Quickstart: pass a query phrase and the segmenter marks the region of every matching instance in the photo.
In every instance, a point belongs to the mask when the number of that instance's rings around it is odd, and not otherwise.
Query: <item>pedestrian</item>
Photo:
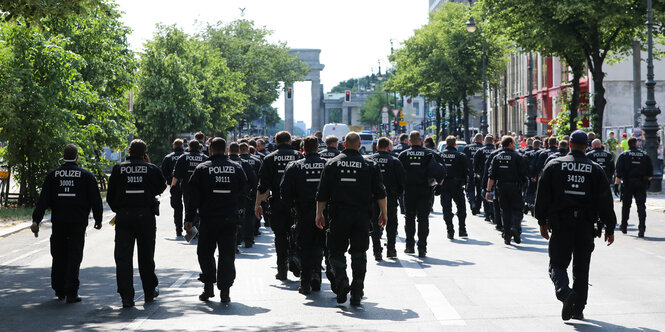
[[[317,139],[318,145],[318,150],[325,149],[327,145],[328,146],[323,140],[323,135],[321,131],[316,131],[314,134],[314,135]]]
[[[540,233],[542,237],[549,240],[549,274],[554,286],[557,299],[563,303],[561,315],[563,320],[584,318],[583,312],[587,303],[590,259],[594,246],[594,223],[599,218],[605,229],[605,241],[609,245],[613,244],[616,221],[609,183],[602,168],[584,155],[587,145],[587,136],[583,131],[577,130],[570,137],[571,152],[567,155],[555,159],[546,166],[539,181],[536,202],[536,217],[540,226]],[[572,290],[570,287],[567,269],[572,259],[573,266],[572,270],[573,282]]]
[[[184,205],[187,206],[189,198],[188,193],[185,189],[191,176],[198,165],[208,159],[206,155],[200,152],[202,150],[201,143],[197,140],[191,140],[189,143],[189,152],[184,153],[181,157],[178,158],[174,167],[171,185],[173,187],[178,186],[183,194]],[[198,219],[195,219],[195,224],[198,224]]]
[[[162,194],[166,187],[166,181],[160,169],[146,160],[146,143],[139,139],[135,139],[130,143],[128,160],[114,166],[110,175],[107,196],[107,202],[112,211],[116,213],[115,232],[115,245],[114,254],[116,265],[117,288],[124,308],[133,307],[135,291],[133,285],[133,255],[135,242],[138,249],[138,265],[146,302],[151,302],[159,295],[158,280],[155,271],[154,255],[156,231],[156,220],[155,215],[159,215],[159,201],[154,197]]]
[[[255,185],[250,187],[249,197],[252,198],[247,201],[247,205],[245,208],[245,216],[246,214],[245,224],[243,231],[245,238],[252,238],[250,247],[254,245],[253,237],[260,235],[260,221],[253,212],[254,202],[256,195],[258,180],[258,176],[262,160],[250,151],[254,148],[246,143],[240,143],[239,145],[240,157],[245,160],[251,165],[257,180],[256,181]]]
[[[243,188],[239,198],[238,206],[240,213],[237,220],[238,221],[237,240],[236,244],[240,245],[244,242],[244,248],[251,248],[254,243],[254,233],[255,225],[253,215],[254,215],[252,207],[256,196],[257,176],[254,170],[254,166],[247,160],[240,157],[240,144],[233,142],[229,145],[229,154],[228,159],[241,165],[248,181]],[[243,143],[246,149],[248,149],[247,143]]]
[[[534,157],[533,163],[530,168],[532,172],[530,175],[530,177],[537,180],[539,177],[546,164],[546,162],[550,155],[554,154],[559,152],[559,143],[556,137],[552,136],[548,138],[548,147],[538,152]]]
[[[59,300],[64,300],[68,303],[74,303],[82,301],[78,294],[79,286],[79,270],[82,259],[88,218],[91,210],[95,221],[94,228],[99,230],[102,226],[103,205],[95,176],[78,166],[78,147],[69,143],[65,148],[63,154],[64,164],[49,173],[46,177],[38,200],[32,215],[31,231],[37,236],[40,224],[47,208],[51,210],[52,233],[50,240],[50,250],[52,258],[51,281],[51,286]]]
[[[292,148],[291,134],[286,131],[280,131],[275,136],[275,141],[278,143],[276,151],[269,154],[264,158],[259,173],[259,181],[254,209],[257,218],[260,218],[263,213],[261,203],[267,200],[269,195],[271,195],[269,200],[271,211],[271,217],[270,224],[274,234],[274,240],[277,259],[277,270],[276,279],[283,281],[287,279],[287,271],[290,270],[296,277],[300,277],[300,267],[295,251],[295,242],[291,233],[291,228],[293,221],[290,211],[282,201],[280,195],[280,185],[285,169],[289,162],[295,161],[301,159],[302,155],[297,151]]]
[[[474,177],[477,178],[480,183],[483,192],[487,185],[486,180],[488,180],[484,176],[485,165],[487,160],[491,154],[496,148],[494,145],[494,136],[490,135],[486,135],[484,139],[484,146],[474,154],[473,166],[474,172]],[[484,213],[484,221],[492,221],[493,217],[493,209],[492,202],[487,201],[484,196],[484,194],[481,194],[483,200],[482,202]]]
[[[524,204],[521,188],[527,177],[528,173],[528,166],[525,161],[519,153],[515,151],[516,147],[512,136],[504,136],[501,143],[504,150],[493,158],[489,169],[486,199],[492,200],[494,186],[496,183],[496,190],[501,198],[499,202],[504,231],[504,244],[510,244],[512,238],[517,244],[521,244],[521,235],[522,209]]]
[[[456,148],[456,140],[454,136],[448,136],[446,139],[446,148],[441,154],[446,170],[441,192],[441,204],[447,229],[447,236],[451,241],[454,237],[454,231],[452,207],[452,200],[456,204],[459,232],[459,237],[468,237],[465,221],[466,215],[466,207],[464,195],[464,185],[475,185],[475,183],[469,184],[466,182],[470,166],[470,162],[465,153],[458,152]]]
[[[200,236],[197,246],[197,254],[201,272],[199,280],[204,283],[204,292],[198,297],[202,302],[214,297],[214,286],[215,282],[220,292],[220,299],[222,303],[230,303],[230,289],[234,282],[236,276],[236,272],[234,263],[236,250],[236,234],[239,215],[239,210],[243,208],[241,201],[247,198],[241,197],[247,185],[247,177],[241,165],[224,155],[226,148],[226,141],[218,137],[212,140],[210,146],[211,159],[197,165],[185,189],[190,199],[186,206],[185,229],[192,229],[195,215],[199,210],[200,218]],[[216,269],[215,265],[215,252],[217,248],[219,255],[219,261]]]
[[[183,206],[182,191],[179,185],[172,185],[173,181],[173,172],[176,162],[184,153],[183,139],[175,139],[173,143],[173,151],[164,157],[161,168],[163,174],[167,181],[167,183],[170,187],[170,204],[174,212],[174,222],[176,229],[176,237],[182,237],[183,225]]]
[[[638,237],[643,238],[645,233],[646,211],[646,192],[653,175],[653,167],[651,159],[645,152],[637,148],[637,138],[632,137],[627,140],[629,149],[621,154],[617,160],[616,169],[615,192],[619,192],[616,188],[623,182],[622,189],[622,210],[620,230],[623,234],[627,233],[628,222],[632,200],[634,198],[636,203],[639,222],[638,231]]]
[[[594,139],[591,144],[592,148],[586,155],[590,160],[599,164],[603,169],[609,182],[611,181],[613,176],[615,172],[615,162],[613,154],[603,149],[601,141],[598,139]]]
[[[622,135],[622,139],[620,143],[621,151],[622,152],[628,151],[629,149],[627,133],[624,132]]]
[[[345,149],[341,154],[327,162],[322,174],[317,194],[316,224],[319,229],[323,229],[325,225],[324,209],[329,208],[330,222],[327,238],[330,262],[333,268],[334,277],[336,281],[332,288],[337,296],[337,303],[346,303],[347,295],[351,291],[350,305],[359,306],[364,293],[364,283],[367,262],[366,253],[369,247],[369,228],[372,211],[372,204],[375,200],[380,208],[378,226],[385,227],[387,220],[387,207],[386,194],[381,175],[380,168],[373,161],[365,159],[359,152],[361,144],[360,137],[356,132],[349,132],[345,137]],[[353,279],[350,286],[346,270],[346,261],[345,254],[348,250],[350,254]]]
[[[555,153],[551,154],[549,154],[545,160],[544,166],[552,160],[556,158],[564,156],[568,154],[569,152],[569,142],[566,140],[561,140],[558,145],[558,149]]]
[[[386,192],[387,208],[387,222],[386,226],[387,238],[387,258],[396,258],[397,254],[395,245],[398,231],[398,218],[397,213],[398,201],[398,197],[402,195],[404,190],[405,176],[405,171],[400,161],[392,155],[391,151],[392,147],[392,141],[385,137],[381,137],[377,143],[377,153],[370,156],[369,159],[373,160],[380,168]],[[374,204],[374,211],[372,219],[372,239],[374,256],[376,261],[382,261],[382,250],[381,239],[383,232],[383,228],[378,225],[379,220],[380,210],[378,204]]]
[[[479,214],[482,202],[482,192],[481,179],[475,176],[473,169],[473,164],[475,153],[484,147],[483,142],[483,135],[479,133],[474,136],[474,142],[464,147],[463,152],[469,161],[469,168],[466,176],[466,195],[472,210],[472,214],[475,215]]]
[[[320,157],[326,159],[330,159],[340,154],[340,151],[337,149],[338,145],[338,139],[335,135],[330,135],[326,137],[325,144],[326,145],[325,149],[320,151]]]
[[[399,155],[399,159],[403,166],[406,174],[404,199],[406,214],[405,221],[406,243],[405,253],[415,253],[416,217],[418,221],[418,253],[419,257],[426,257],[427,238],[429,233],[429,222],[428,218],[431,211],[431,196],[430,179],[435,179],[435,183],[441,183],[446,172],[445,166],[437,162],[434,156],[434,151],[423,147],[421,137],[419,131],[412,131],[409,136],[409,142],[411,147],[403,151]]]
[[[616,156],[618,143],[615,137],[614,138],[615,134],[614,130],[609,132],[609,137],[606,141],[605,144],[610,153],[615,154]]]
[[[288,163],[280,186],[282,201],[290,208],[295,209],[296,214],[295,230],[297,254],[301,263],[301,279],[299,292],[305,295],[310,294],[312,290],[319,291],[321,287],[321,264],[323,257],[325,238],[325,232],[317,227],[315,222],[316,216],[316,194],[324,166],[326,162],[318,153],[319,143],[317,137],[313,136],[303,138],[303,146],[306,158]]]

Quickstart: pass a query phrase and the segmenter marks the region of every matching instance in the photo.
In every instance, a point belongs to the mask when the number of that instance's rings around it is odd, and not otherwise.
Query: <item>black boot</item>
[[[302,279],[298,291],[301,294],[305,295],[309,295],[311,292],[312,288],[310,282],[310,281]]]
[[[313,291],[320,291],[321,287],[321,277],[320,270],[318,273],[316,272],[313,273],[310,283],[311,287]]]
[[[396,258],[397,254],[396,256],[396,250],[393,246],[393,248],[388,248],[387,251],[387,257],[390,258]]]
[[[350,304],[353,306],[360,306],[363,295],[363,291],[359,291],[353,290],[351,292]]]
[[[337,303],[340,304],[345,303],[347,300],[347,295],[349,292],[349,284],[348,279],[342,279],[337,282],[337,288],[336,286],[337,292],[336,291],[337,297]]]
[[[71,294],[73,295],[68,295],[66,298],[66,303],[77,303],[82,301],[81,297],[78,296],[78,294]]]
[[[200,295],[199,296],[199,300],[202,301],[208,301],[209,298],[213,298],[215,296],[214,294],[214,290],[213,283],[205,283],[204,286],[204,290],[202,294]]]
[[[564,300],[563,303],[562,311],[561,316],[564,321],[570,320],[572,318],[574,306],[575,303],[577,298],[575,291],[571,290],[570,291]]]
[[[146,292],[145,297],[145,302],[150,302],[154,301],[155,298],[159,296],[159,289],[158,287],[154,287],[156,288],[150,290]]]
[[[382,251],[380,250],[376,251],[375,249],[374,254],[375,259],[377,262],[382,261]]]
[[[293,274],[296,277],[300,277],[301,273],[301,264],[300,260],[297,256],[293,255],[289,257],[289,269]]]
[[[275,277],[278,280],[284,281],[288,279],[287,278],[288,264],[279,264],[277,268],[278,271]]]
[[[407,245],[405,250],[403,251],[408,254],[412,254],[415,253],[414,245]]]
[[[231,301],[230,296],[230,288],[228,287],[220,290],[220,301],[223,303],[228,303]]]

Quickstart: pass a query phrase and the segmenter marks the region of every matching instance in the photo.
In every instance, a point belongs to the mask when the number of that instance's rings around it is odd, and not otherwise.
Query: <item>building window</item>
[[[548,71],[548,62],[547,58],[543,57],[541,57],[541,67],[540,65],[541,71],[541,89],[544,89],[548,87],[548,79],[547,75]]]
[[[413,106],[415,109],[415,115],[418,116],[420,115],[420,106],[419,102],[415,101],[417,102],[413,102]]]

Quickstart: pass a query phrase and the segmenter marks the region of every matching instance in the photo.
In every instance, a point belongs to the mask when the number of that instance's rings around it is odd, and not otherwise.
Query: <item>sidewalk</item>
[[[646,203],[647,210],[665,212],[665,193],[649,194],[648,192]]]

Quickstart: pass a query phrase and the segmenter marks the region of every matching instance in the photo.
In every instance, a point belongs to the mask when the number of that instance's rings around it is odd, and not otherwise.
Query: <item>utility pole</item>
[[[642,128],[645,139],[644,143],[645,149],[651,160],[654,171],[653,176],[649,190],[651,192],[660,192],[662,188],[662,177],[663,175],[658,166],[657,151],[658,147],[657,136],[657,132],[659,128],[657,121],[657,115],[661,113],[660,109],[656,106],[655,93],[655,88],[656,82],[654,78],[653,51],[653,27],[654,23],[653,19],[652,0],[647,0],[648,8],[647,12],[648,40],[647,75],[646,87],[647,91],[646,106],[641,110],[645,117],[644,124]]]

